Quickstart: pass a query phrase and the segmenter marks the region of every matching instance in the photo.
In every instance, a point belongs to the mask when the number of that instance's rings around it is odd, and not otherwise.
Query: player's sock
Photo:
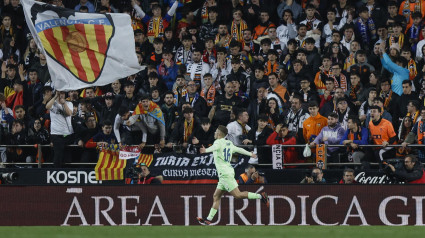
[[[213,221],[212,220],[216,214],[217,212],[217,210],[213,208],[212,207],[207,218],[209,221]]]
[[[261,195],[256,193],[248,192],[248,199],[261,199]]]

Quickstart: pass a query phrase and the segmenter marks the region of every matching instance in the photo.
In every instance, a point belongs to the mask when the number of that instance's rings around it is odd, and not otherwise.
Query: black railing
[[[0,145],[0,147],[10,147],[17,148],[21,147],[26,148],[37,148],[37,155],[38,163],[20,162],[4,162],[0,163],[0,165],[37,165],[38,168],[40,168],[44,165],[53,165],[53,162],[42,162],[41,157],[42,159],[42,148],[46,148],[51,147],[49,144],[45,145],[37,144],[32,145]],[[361,165],[361,163],[356,163],[327,163],[328,166],[345,166],[349,165],[353,166]],[[285,166],[312,166],[316,165],[316,163],[285,163]],[[96,163],[84,163],[74,162],[72,163],[65,163],[65,165],[72,165],[76,166],[81,165],[96,165]],[[280,145],[284,148],[293,147],[303,148],[307,145],[303,144],[297,145]],[[413,148],[418,148],[425,147],[425,144],[411,144],[406,147]],[[95,149],[93,148],[85,148],[79,145],[67,145],[66,147],[86,149]],[[382,145],[359,145],[359,147],[370,147],[374,148],[378,147],[382,147]],[[256,145],[238,145],[239,147],[246,148],[252,148]],[[345,145],[327,145],[327,147],[348,147]],[[272,147],[272,145],[263,145],[261,146],[255,146],[258,148]],[[404,147],[401,145],[389,145],[386,147]],[[261,166],[270,166],[273,164],[258,164]],[[155,147],[155,145],[146,145],[143,147]],[[177,147],[181,147],[181,145],[173,145],[173,148]],[[371,163],[371,165],[378,165],[378,163]]]

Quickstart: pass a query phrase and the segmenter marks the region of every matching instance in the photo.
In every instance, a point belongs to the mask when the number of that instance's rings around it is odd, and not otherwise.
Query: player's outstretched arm
[[[212,152],[216,150],[216,147],[213,143],[213,145],[207,148],[206,148],[202,145],[200,149],[200,153],[202,154],[203,153],[208,153]]]
[[[233,145],[233,151],[237,153],[253,157],[254,158],[257,156],[253,153],[244,149]]]

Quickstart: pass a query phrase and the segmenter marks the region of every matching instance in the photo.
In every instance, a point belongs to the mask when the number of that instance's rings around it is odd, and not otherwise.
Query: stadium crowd
[[[229,132],[228,138],[238,145],[253,145],[258,158],[249,160],[253,164],[271,164],[272,150],[261,145],[283,144],[287,145],[310,144],[313,156],[303,157],[303,148],[284,148],[285,163],[301,163],[312,160],[317,144],[342,145],[346,147],[327,147],[328,162],[382,162],[389,158],[402,157],[408,154],[417,154],[420,162],[425,162],[425,149],[408,147],[409,144],[422,144],[424,140],[425,102],[425,29],[423,19],[425,12],[425,0],[232,0],[133,0],[129,1],[107,0],[57,0],[43,1],[54,5],[91,13],[126,13],[131,16],[137,58],[143,70],[136,74],[104,86],[64,92],[54,91],[46,61],[29,32],[19,0],[3,0],[1,4],[0,57],[2,61],[0,86],[1,118],[1,144],[19,145],[52,143],[54,155],[45,152],[45,160],[54,162],[56,167],[62,167],[64,162],[97,162],[96,147],[115,143],[140,146],[146,153],[171,151],[177,145],[186,152],[197,153],[200,145],[208,146],[213,143],[215,127],[225,124]],[[7,162],[30,162],[35,160],[35,151],[31,149],[7,147]],[[63,153],[69,143],[86,148],[81,152]],[[159,107],[164,119],[148,114]],[[361,148],[368,144],[382,145],[375,148]],[[388,147],[398,143],[405,147]],[[135,109],[143,112],[133,116]],[[145,146],[156,144],[155,148]]]

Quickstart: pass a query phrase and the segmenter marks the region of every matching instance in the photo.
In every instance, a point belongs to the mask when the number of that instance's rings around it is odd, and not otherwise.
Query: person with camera
[[[423,164],[419,162],[417,157],[413,155],[407,155],[404,159],[404,166],[402,166],[398,167],[391,164],[387,164],[384,170],[389,176],[391,176],[395,177],[398,181],[403,182],[415,184],[424,184],[425,182],[425,176]]]
[[[315,167],[308,173],[307,173],[305,177],[300,183],[305,184],[314,184],[312,183],[321,184],[326,183],[326,181],[323,177],[323,173],[322,169],[318,168],[319,167]]]
[[[141,164],[136,164],[130,168],[129,172],[125,181],[126,184],[161,184],[164,177],[160,176],[153,176],[150,172],[149,168],[148,167],[145,163],[139,163]]]
[[[266,178],[263,176],[264,174],[256,170],[255,166],[254,166],[250,164],[245,169],[245,173],[243,173],[239,176],[238,181],[239,184],[266,184],[267,182]]]

